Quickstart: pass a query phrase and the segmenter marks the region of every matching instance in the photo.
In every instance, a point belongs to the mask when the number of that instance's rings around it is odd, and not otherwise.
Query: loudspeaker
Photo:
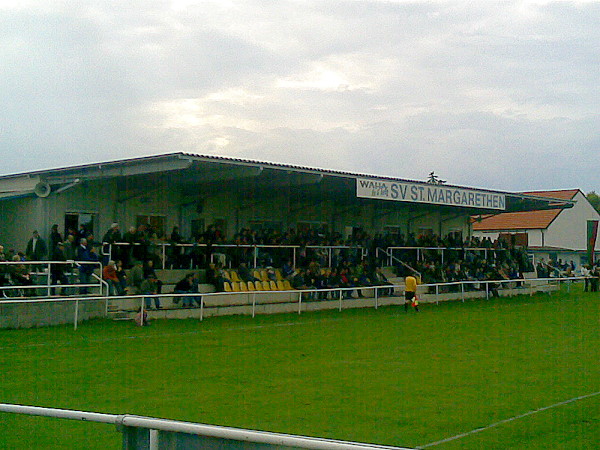
[[[51,192],[51,186],[46,182],[41,181],[36,184],[34,188],[34,192],[38,197],[45,198],[49,196]]]

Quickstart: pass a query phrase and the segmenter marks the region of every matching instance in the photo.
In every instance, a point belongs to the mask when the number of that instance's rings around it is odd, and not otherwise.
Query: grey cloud
[[[5,11],[0,19],[0,96],[0,153],[5,159],[3,173],[169,151],[202,152],[421,179],[433,169],[449,182],[502,189],[580,187],[599,190],[594,172],[598,153],[598,53],[600,5],[595,3],[552,2],[521,11],[519,2],[278,2],[204,2],[177,10],[169,2],[74,4],[67,8]],[[187,111],[199,124],[174,126],[160,106],[188,98],[198,102],[198,111]],[[326,89],[300,82],[319,68],[336,72],[355,86]],[[210,98],[211,93],[240,89],[256,100],[245,102]]]

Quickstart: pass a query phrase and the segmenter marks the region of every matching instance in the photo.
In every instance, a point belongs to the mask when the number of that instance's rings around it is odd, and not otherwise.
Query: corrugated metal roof
[[[503,213],[495,215],[485,216],[480,220],[474,217],[473,228],[474,231],[491,231],[514,230],[547,229],[550,225],[563,210],[557,209],[555,210],[527,211],[523,212]],[[573,200],[579,189],[572,189],[570,190],[536,191],[523,193],[523,194],[541,197],[548,197],[569,200]]]
[[[248,165],[257,167],[326,175],[349,178],[370,178],[402,183],[415,183],[427,185],[426,181],[412,180],[394,177],[343,171],[255,160],[211,155],[202,155],[180,152],[162,154],[116,160],[50,169],[0,176],[0,180],[8,180],[12,178],[27,177],[38,177],[42,180],[46,177],[85,177],[85,172],[95,170],[101,172],[107,169],[119,169],[146,163],[150,164],[155,163],[185,160],[210,163],[240,165]],[[487,193],[506,195],[507,199],[507,209],[518,210],[547,207],[569,207],[573,205],[568,202],[562,202],[558,196],[555,202],[550,197],[542,200],[536,200],[542,195],[532,195],[464,186],[444,184],[444,187],[469,189]]]
[[[238,164],[262,166],[266,168],[271,168],[332,175],[352,178],[357,177],[374,178],[393,181],[412,183],[429,184],[425,181],[415,180],[370,174],[311,167],[273,162],[246,159],[212,155],[202,155],[180,152],[162,154],[116,160],[87,164],[40,170],[35,171],[4,175],[0,176],[0,180],[3,179],[26,176],[42,176],[45,174],[56,174],[111,167],[109,166],[129,165],[163,159],[183,159],[187,158],[199,161],[213,162],[231,164]],[[452,187],[472,189],[484,192],[506,194],[512,194],[510,192],[447,184],[443,185],[447,187]]]

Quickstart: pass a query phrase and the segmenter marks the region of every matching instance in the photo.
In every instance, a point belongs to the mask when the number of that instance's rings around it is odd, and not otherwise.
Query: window
[[[150,230],[150,234],[156,233],[159,238],[165,236],[166,228],[166,216],[138,215],[136,218],[136,227],[145,226]]]

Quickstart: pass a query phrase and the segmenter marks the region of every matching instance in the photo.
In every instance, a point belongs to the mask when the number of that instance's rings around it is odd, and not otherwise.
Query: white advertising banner
[[[389,181],[384,180],[356,178],[356,195],[360,198],[366,198],[421,203],[466,207],[484,208],[498,210],[504,210],[506,205],[506,198],[504,194],[481,191],[473,189],[459,188],[444,185]]]

